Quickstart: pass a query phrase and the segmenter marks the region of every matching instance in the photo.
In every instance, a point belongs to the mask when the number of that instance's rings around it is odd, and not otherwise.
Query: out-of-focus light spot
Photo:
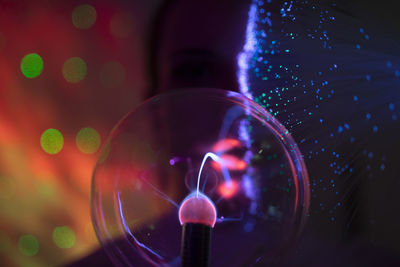
[[[64,144],[64,140],[62,135],[58,130],[54,129],[48,129],[42,134],[40,142],[41,142],[41,146],[44,151],[49,154],[55,154],[59,153],[62,149]]]
[[[4,233],[0,232],[0,253],[5,253],[9,250],[11,241],[10,240],[8,236]]]
[[[233,180],[229,180],[231,181],[226,181],[219,185],[218,190],[221,196],[225,198],[229,198],[233,196],[238,190],[239,187],[237,182]]]
[[[241,144],[242,143],[238,140],[230,138],[226,138],[217,142],[213,147],[212,149],[214,153],[220,153],[225,152],[234,148],[236,148],[240,146]]]
[[[107,88],[114,88],[119,86],[124,83],[125,77],[125,70],[123,66],[118,62],[116,62],[112,61],[105,64],[104,65],[100,72],[100,81],[103,86]]]
[[[79,150],[84,153],[89,154],[95,153],[99,148],[101,143],[101,139],[99,134],[95,129],[87,127],[88,128],[82,128],[78,133],[76,137],[76,144]]]
[[[20,65],[23,75],[28,78],[34,78],[40,75],[43,69],[43,61],[41,57],[37,54],[35,53],[31,53],[26,55],[22,58],[21,65]]]
[[[18,245],[19,250],[23,255],[28,256],[33,256],[37,254],[39,250],[39,243],[35,236],[31,235],[24,235],[19,238]]]
[[[211,163],[214,169],[219,169],[222,167],[221,166],[226,168],[229,170],[239,171],[240,170],[244,170],[247,166],[246,162],[234,156],[225,154],[219,157],[221,158],[219,162],[216,162],[214,161]]]
[[[10,178],[5,176],[1,176],[0,174],[0,199],[10,199],[15,193],[16,187],[15,182]]]
[[[59,226],[61,227],[56,227],[53,232],[53,240],[58,247],[63,248],[70,248],[74,246],[76,238],[73,230],[67,226]]]
[[[63,75],[66,80],[67,81],[71,83],[76,83],[82,80],[83,80],[86,75],[87,71],[87,67],[85,61],[78,57],[73,57],[69,59],[63,64],[63,67],[62,71]]]
[[[88,4],[83,4],[78,6],[73,10],[72,15],[72,21],[75,27],[79,29],[88,29],[92,27],[96,21],[96,17],[97,17],[96,11],[94,7]]]
[[[110,21],[110,30],[113,35],[120,38],[124,38],[128,37],[132,34],[133,30],[134,20],[132,15],[128,13],[118,13],[113,16]]]

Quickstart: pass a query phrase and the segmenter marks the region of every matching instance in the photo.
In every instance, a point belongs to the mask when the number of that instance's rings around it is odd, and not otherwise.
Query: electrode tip
[[[187,196],[182,203],[179,209],[179,218],[181,225],[188,223],[193,223],[202,224],[207,226],[214,227],[216,220],[217,214],[216,209],[212,201],[208,197],[203,194],[195,192]]]

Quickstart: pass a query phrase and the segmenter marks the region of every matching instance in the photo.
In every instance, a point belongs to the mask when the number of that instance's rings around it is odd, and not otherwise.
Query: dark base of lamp
[[[183,224],[182,235],[181,260],[181,267],[208,267],[211,250],[211,227],[201,224],[189,223]]]

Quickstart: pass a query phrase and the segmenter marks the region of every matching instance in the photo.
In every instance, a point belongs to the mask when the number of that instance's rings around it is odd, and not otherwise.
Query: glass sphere
[[[91,204],[93,222],[97,236],[105,250],[114,263],[130,266],[180,266],[180,257],[182,225],[185,221],[203,221],[212,227],[210,266],[262,266],[273,261],[293,240],[301,230],[309,204],[308,176],[300,151],[288,132],[277,120],[256,103],[238,93],[213,89],[183,89],[153,97],[125,116],[112,131],[95,168],[92,181]]]

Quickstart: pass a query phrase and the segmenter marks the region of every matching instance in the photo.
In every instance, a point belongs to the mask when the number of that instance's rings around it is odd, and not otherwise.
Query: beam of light
[[[223,164],[221,164],[221,158],[215,154],[211,152],[207,152],[209,153],[206,153],[203,159],[199,170],[197,182],[197,196],[196,194],[197,198],[199,194],[200,180],[202,170],[206,161],[209,157],[220,164],[223,176],[225,180],[225,182],[231,182],[231,178],[228,171],[226,167],[223,166]]]
[[[164,258],[148,247],[135,238],[129,228],[126,224],[126,219],[125,219],[122,207],[122,203],[121,201],[119,192],[117,192],[117,197],[118,209],[121,220],[121,222],[126,233],[130,235],[128,236],[133,239],[135,245],[138,246],[145,251],[149,252],[152,255],[158,260],[160,261],[164,261]],[[156,266],[158,266],[146,253],[142,253],[142,256],[147,259],[146,260],[150,262]],[[164,264],[160,265],[164,267]]]
[[[150,187],[156,192],[156,196],[157,195],[173,205],[178,208],[179,208],[179,205],[160,190],[158,189],[144,177],[143,176],[145,175],[141,174],[140,176],[140,180],[147,184]]]
[[[199,170],[197,182],[197,191],[196,196],[198,197],[199,195],[200,179],[202,171],[203,168],[206,161],[209,157],[215,161],[218,162],[220,162],[220,157],[215,154],[211,152],[209,152],[204,155],[206,156],[204,156]]]
[[[246,30],[246,37],[244,46],[242,50],[237,57],[238,71],[237,75],[239,84],[240,92],[250,99],[254,99],[249,89],[248,80],[248,76],[249,62],[255,52],[256,48],[257,40],[255,34],[255,26],[257,6],[254,2],[250,7],[248,15],[249,17]]]
[[[234,121],[238,118],[243,114],[243,112],[242,108],[237,106],[232,106],[234,107],[229,108],[224,117],[223,124],[222,124],[219,136],[219,140],[225,139]]]
[[[242,213],[241,217],[237,218],[227,218],[223,216],[222,215],[219,219],[218,217],[216,222],[218,223],[227,222],[229,222],[242,221],[243,219],[243,215]]]

